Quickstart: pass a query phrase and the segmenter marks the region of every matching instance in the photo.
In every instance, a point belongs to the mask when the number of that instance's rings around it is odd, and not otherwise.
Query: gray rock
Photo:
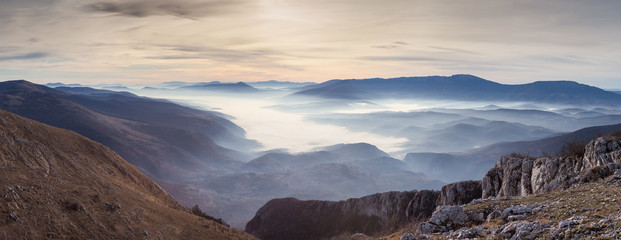
[[[468,217],[464,210],[462,206],[438,206],[429,220],[430,223],[441,226],[445,226],[449,229],[454,229],[462,226],[466,226],[468,223]]]
[[[407,233],[403,235],[400,239],[401,240],[416,240],[416,237],[411,233]]]
[[[478,212],[480,213],[467,213],[468,217],[468,218],[471,222],[475,224],[479,224],[485,222],[485,220],[486,220],[483,212]]]
[[[443,230],[440,226],[430,223],[431,222],[422,222],[424,223],[420,223],[417,228],[417,233],[422,234],[430,234],[439,232],[443,232],[444,228]]]
[[[507,221],[517,221],[524,220],[525,218],[525,216],[523,215],[514,215],[507,217]]]
[[[509,216],[516,215],[531,214],[532,212],[532,207],[520,205],[513,205],[515,206],[511,206],[503,210],[502,215],[502,219],[507,219]]]
[[[422,190],[417,192],[411,199],[408,203],[407,207],[405,211],[406,219],[412,221],[424,219],[428,219],[432,214],[436,208],[438,200],[440,194],[438,191]]]
[[[540,224],[535,222],[523,221],[515,221],[517,222],[512,222],[505,225],[503,229],[500,233],[500,236],[506,239],[536,239],[539,234],[545,231],[549,231],[549,225],[545,224]]]
[[[467,239],[476,238],[480,236],[479,232],[480,230],[476,228],[473,228],[469,229],[461,229],[456,231],[455,236],[456,238],[461,239]]]
[[[601,137],[593,141],[592,141],[586,145],[584,158],[582,162],[582,166],[581,170],[583,171],[594,167],[606,165],[610,163],[621,163],[621,145],[619,140],[611,139]]]
[[[489,198],[498,197],[503,198],[533,194],[546,193],[561,188],[567,188],[576,183],[592,181],[617,173],[613,176],[621,176],[621,172],[615,173],[621,168],[621,143],[619,140],[603,138],[599,138],[586,145],[584,157],[558,157],[554,158],[544,157],[533,160],[529,159],[523,159],[512,157],[501,157],[498,161],[495,167],[489,170],[484,177],[482,181],[482,194],[483,198]]]
[[[460,205],[468,203],[475,199],[478,199],[482,197],[482,190],[481,181],[463,181],[446,185],[442,187],[438,200],[437,205]]]
[[[487,172],[482,181],[482,197],[484,198],[497,197],[501,187],[502,183],[503,174],[503,170],[502,169],[498,167],[494,167]]]
[[[500,210],[496,209],[494,211],[489,214],[488,215],[486,221],[487,222],[489,222],[493,220],[502,216],[502,212]]]

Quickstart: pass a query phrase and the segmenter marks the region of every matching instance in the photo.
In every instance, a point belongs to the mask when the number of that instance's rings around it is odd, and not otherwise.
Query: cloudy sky
[[[24,79],[40,83],[54,82],[81,83],[157,83],[167,81],[255,81],[268,80],[299,81],[324,81],[337,78],[353,78],[472,74],[491,80],[506,83],[521,83],[542,80],[573,80],[606,88],[621,88],[621,0],[550,0],[546,1],[530,0],[498,1],[494,0],[423,0],[133,0],[0,0],[0,80]]]

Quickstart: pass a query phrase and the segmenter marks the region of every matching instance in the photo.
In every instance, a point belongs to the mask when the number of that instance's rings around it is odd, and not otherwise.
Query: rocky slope
[[[392,240],[437,239],[619,239],[621,235],[621,181],[621,172],[617,172],[611,176],[594,182],[573,184],[569,189],[540,194],[534,194],[519,198],[485,199],[460,206],[439,208],[429,222],[418,224],[418,232],[415,224],[392,234],[373,239]],[[372,237],[348,235],[338,239],[372,239]]]
[[[249,239],[253,237],[212,220],[198,209],[194,209],[195,215],[177,202],[153,181],[144,175],[114,152],[100,144],[85,138],[73,132],[52,127],[0,110],[0,239],[41,239],[48,238],[71,239]]]
[[[484,237],[490,238],[532,239],[539,238],[568,239],[575,238],[593,238],[598,237],[618,239],[621,235],[621,204],[619,197],[621,193],[621,144],[617,137],[600,137],[586,145],[583,155],[580,151],[569,151],[560,156],[535,158],[512,156],[502,157],[494,168],[490,169],[482,181],[483,199],[463,206],[442,206],[437,208],[428,221],[418,225],[417,232],[425,237],[430,233],[435,238],[451,237],[462,238]]]

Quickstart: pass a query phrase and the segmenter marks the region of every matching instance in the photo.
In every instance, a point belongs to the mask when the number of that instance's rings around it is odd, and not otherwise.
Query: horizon
[[[183,0],[168,5],[166,1],[128,0],[82,1],[78,4],[70,0],[41,1],[2,0],[0,12],[0,31],[4,37],[0,41],[0,79],[25,79],[36,83],[125,84],[154,84],[171,81],[198,82],[254,82],[261,81],[320,82],[336,79],[392,78],[400,76],[449,76],[458,73],[466,73],[504,84],[521,84],[539,81],[569,80],[606,89],[621,89],[621,71],[618,67],[621,57],[611,49],[621,48],[621,32],[617,30],[621,17],[614,11],[621,6],[621,2],[605,0],[584,2],[580,1],[502,1],[480,0],[464,2],[394,0],[380,4],[370,1],[280,1],[260,0],[211,1]]]
[[[593,87],[599,88],[606,91],[621,91],[621,88],[612,88],[602,87],[582,82],[570,80],[543,80],[519,83],[504,83],[469,74],[455,74],[451,75],[438,75],[416,76],[405,76],[381,78],[379,77],[373,77],[353,79],[332,79],[316,82],[301,82],[285,81],[273,80],[251,81],[191,81],[166,81],[154,83],[148,83],[128,84],[120,82],[91,83],[75,82],[64,82],[60,81],[52,82],[38,82],[27,79],[10,79],[0,80],[0,82],[11,81],[25,81],[50,87],[54,88],[56,86],[50,86],[48,85],[58,84],[70,86],[71,85],[78,85],[81,87],[102,88],[106,88],[106,86],[112,86],[116,85],[130,88],[135,87],[139,88],[153,86],[170,83],[206,84],[226,84],[245,83],[247,84],[273,82],[307,84],[307,83],[314,84],[320,84],[331,81],[361,80],[374,79],[387,79],[410,78],[441,77],[450,77],[460,75],[467,75],[479,78],[483,80],[489,81],[505,85],[510,85],[514,86],[532,84],[538,82],[572,82]]]

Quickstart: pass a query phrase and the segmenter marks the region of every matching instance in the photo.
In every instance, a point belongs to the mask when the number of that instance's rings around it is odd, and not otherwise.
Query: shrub
[[[616,131],[618,132],[615,132],[609,135],[608,137],[619,140],[621,140],[621,131]]]
[[[585,148],[587,143],[586,141],[572,141],[564,144],[560,150],[556,155],[559,157],[574,157],[579,158],[583,157],[585,152]]]
[[[533,160],[537,158],[529,155],[531,154],[527,153],[518,153],[514,152],[508,155],[508,156],[512,158],[524,159],[528,159]]]

